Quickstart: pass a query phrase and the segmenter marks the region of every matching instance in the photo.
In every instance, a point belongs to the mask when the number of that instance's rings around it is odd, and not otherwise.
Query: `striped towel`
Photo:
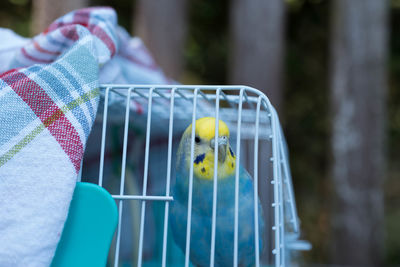
[[[99,99],[99,76],[101,82],[138,83],[169,83],[170,81],[157,66],[139,39],[132,38],[118,26],[115,11],[109,8],[87,8],[72,12],[60,18],[53,23],[42,33],[34,38],[23,41],[19,39],[15,46],[3,53],[0,48],[0,112],[0,266],[48,266],[51,262],[65,222],[87,140],[96,116]]]

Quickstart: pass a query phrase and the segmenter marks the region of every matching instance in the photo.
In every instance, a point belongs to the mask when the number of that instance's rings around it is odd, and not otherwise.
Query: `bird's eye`
[[[200,138],[196,136],[195,139],[195,141],[196,143],[200,143]]]

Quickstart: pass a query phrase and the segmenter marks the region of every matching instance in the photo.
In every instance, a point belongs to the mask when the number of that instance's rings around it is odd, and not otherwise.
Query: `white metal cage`
[[[119,223],[109,257],[109,265],[119,266],[123,263],[134,266],[190,266],[190,210],[188,210],[188,219],[186,251],[182,254],[172,242],[168,227],[169,204],[174,198],[169,194],[174,176],[174,164],[176,147],[183,132],[189,124],[195,124],[196,119],[206,116],[218,118],[226,122],[231,132],[231,139],[236,152],[236,161],[241,163],[254,178],[254,191],[260,198],[265,223],[264,250],[259,252],[257,225],[255,238],[256,266],[290,266],[290,250],[302,248],[297,241],[299,234],[299,224],[294,197],[286,145],[277,114],[267,97],[256,89],[244,86],[206,86],[160,85],[102,85],[100,89],[102,97],[96,124],[88,141],[81,174],[83,180],[96,183],[108,190],[116,201],[119,209]],[[213,257],[215,250],[215,215],[218,179],[214,179],[213,216],[210,258],[210,266],[214,266]],[[235,226],[234,266],[238,264],[237,242],[238,226],[238,193],[235,191]],[[255,200],[255,218],[260,215]],[[191,207],[191,189],[189,188],[189,207]],[[193,155],[194,130],[192,136],[192,157]],[[218,120],[216,120],[216,133],[218,130]]]

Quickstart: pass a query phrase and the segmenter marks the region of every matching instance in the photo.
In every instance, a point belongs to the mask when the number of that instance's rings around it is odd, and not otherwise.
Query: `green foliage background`
[[[330,224],[330,168],[331,160],[329,143],[330,139],[329,84],[329,48],[331,0],[286,0],[287,5],[286,42],[284,101],[281,116],[290,151],[290,157],[296,197],[304,238],[312,242],[313,248],[311,252],[304,253],[305,261],[311,263],[326,263],[329,256]],[[184,53],[185,63],[185,71],[182,79],[182,83],[211,84],[224,84],[228,82],[227,75],[229,48],[229,0],[190,0],[189,5],[189,14],[188,37]],[[385,242],[386,264],[400,264],[400,116],[400,26],[400,0],[391,0],[390,12],[389,83],[390,88],[387,106],[387,175],[385,179],[385,226],[386,235]],[[0,2],[0,27],[10,28],[24,36],[29,36],[31,20],[31,2],[27,0],[9,0]],[[110,5],[115,8],[119,16],[119,23],[132,33],[133,26],[134,1],[130,0],[92,0],[90,5]]]

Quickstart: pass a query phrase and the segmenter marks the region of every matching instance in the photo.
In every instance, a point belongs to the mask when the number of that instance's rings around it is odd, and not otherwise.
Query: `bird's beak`
[[[224,163],[226,158],[227,147],[227,143],[228,141],[226,137],[219,137],[217,138],[218,144],[218,160],[222,163]],[[213,150],[215,147],[215,141],[216,140],[212,139],[210,145]]]

